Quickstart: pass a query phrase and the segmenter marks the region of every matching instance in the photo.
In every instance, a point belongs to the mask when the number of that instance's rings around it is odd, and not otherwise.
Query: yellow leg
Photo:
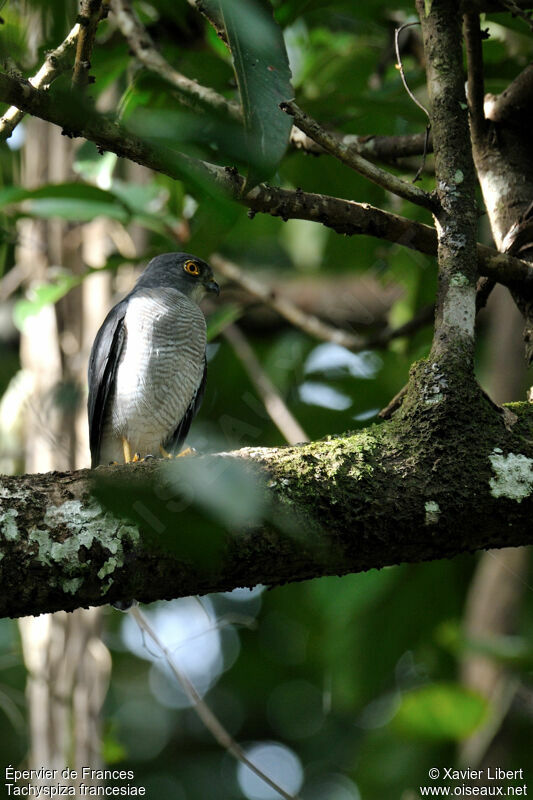
[[[176,455],[176,458],[192,456],[196,454],[197,451],[190,447],[185,447],[180,453]]]
[[[186,456],[196,455],[196,451],[192,448],[188,447],[183,450],[175,456],[169,453],[160,445],[159,449],[162,456],[167,459],[178,458]]]
[[[122,437],[122,444],[123,448],[124,460],[125,463],[129,463],[132,461],[130,444],[129,444],[128,440],[124,437]]]

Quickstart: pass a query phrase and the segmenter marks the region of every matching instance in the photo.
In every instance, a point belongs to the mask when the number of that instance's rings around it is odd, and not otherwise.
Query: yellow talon
[[[177,457],[175,458],[187,457],[195,455],[197,451],[193,448],[189,447],[187,447],[174,457]]]
[[[168,452],[160,445],[159,449],[161,454],[164,458],[169,459],[185,457],[191,456],[196,454],[196,449],[189,447],[184,448],[179,454],[174,455]]]

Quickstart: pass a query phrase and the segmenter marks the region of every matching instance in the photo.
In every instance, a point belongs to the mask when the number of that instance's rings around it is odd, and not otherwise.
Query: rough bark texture
[[[461,37],[461,14],[454,0],[435,0],[429,5],[422,0],[418,0],[417,7],[420,17],[427,64],[427,81],[431,107],[431,118],[435,155],[435,167],[440,210],[435,214],[438,237],[439,284],[435,314],[435,334],[432,350],[432,358],[448,360],[451,354],[455,356],[461,354],[466,373],[473,378],[475,303],[477,277],[475,181],[463,77],[463,59]]]
[[[532,120],[533,80],[533,65],[529,64],[500,95],[484,95],[482,50],[479,17],[473,13],[466,16],[465,30],[467,43],[472,140],[476,168],[496,246],[501,251],[520,255],[525,260],[533,261],[533,230],[532,209],[533,187],[533,161],[531,157],[530,133]],[[524,318],[525,355],[529,363],[533,363],[533,292],[529,281],[518,280],[510,285],[514,299]]]
[[[263,583],[271,585],[328,574],[342,574],[401,562],[428,560],[482,548],[525,544],[533,541],[530,522],[533,511],[533,414],[530,404],[513,407],[518,418],[510,431],[508,419],[473,388],[461,395],[447,392],[431,362],[420,362],[414,369],[409,393],[400,413],[391,421],[366,431],[298,447],[252,449],[161,464],[156,462],[63,474],[52,473],[0,480],[1,581],[3,588],[0,614],[13,616],[94,605],[131,597],[144,601],[217,591]],[[239,500],[251,492],[250,475],[257,481],[258,502],[250,524],[250,509],[238,519]],[[230,515],[221,498],[234,491]],[[191,482],[191,473],[198,473],[200,483]],[[229,523],[215,522],[222,515]]]

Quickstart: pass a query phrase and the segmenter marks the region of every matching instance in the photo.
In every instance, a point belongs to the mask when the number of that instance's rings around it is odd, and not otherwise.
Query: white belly
[[[104,431],[101,461],[105,463],[112,460],[122,461],[122,438],[128,439],[132,453],[159,455],[159,447],[173,433],[195,397],[203,376],[206,339],[205,319],[199,307],[175,289],[145,290],[141,296],[131,298],[124,321],[125,337],[115,378],[114,391],[109,399]]]

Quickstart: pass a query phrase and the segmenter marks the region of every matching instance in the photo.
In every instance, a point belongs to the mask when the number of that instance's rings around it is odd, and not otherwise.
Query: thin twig
[[[395,37],[394,37],[396,57],[397,57],[397,64],[404,87],[412,101],[425,113],[429,121],[431,122],[429,111],[425,107],[416,97],[409,87],[405,75],[399,47],[399,36],[403,30],[410,27],[417,26],[421,23],[417,22],[412,22],[403,24],[395,30]]]
[[[279,107],[293,117],[296,126],[324,148],[329,153],[337,158],[343,163],[378,185],[397,195],[429,210],[434,210],[435,204],[431,195],[372,163],[326,130],[315,120],[305,113],[293,102],[284,102]]]
[[[432,304],[424,307],[405,323],[397,328],[386,328],[375,336],[369,337],[366,344],[366,348],[371,349],[381,348],[389,344],[392,340],[409,336],[430,324],[434,321],[434,305]]]
[[[272,308],[294,326],[316,339],[333,343],[355,351],[365,349],[368,340],[361,337],[327,324],[314,315],[307,314],[287,299],[277,294],[269,287],[243,271],[235,264],[217,254],[211,254],[210,260],[211,265],[220,273]]]
[[[429,112],[425,107],[416,97],[409,87],[405,75],[399,45],[399,37],[401,32],[406,28],[416,26],[420,24],[419,22],[412,22],[410,23],[405,23],[395,30],[394,42],[397,61],[397,66],[399,70],[402,82],[407,93],[412,100],[426,115],[428,119],[428,123],[426,127],[424,145],[424,149],[421,164],[413,180],[413,184],[418,180],[424,168],[428,149],[429,137],[431,129],[431,118]]]
[[[405,384],[402,388],[381,411],[378,413],[378,417],[385,420],[390,418],[398,408],[400,408],[407,393],[408,388],[409,384]]]
[[[509,11],[513,17],[517,17],[523,20],[533,33],[533,21],[531,16],[532,12],[528,10],[520,8],[517,3],[512,0],[500,0],[501,5],[505,7]]]
[[[136,621],[141,631],[147,634],[164,656],[169,668],[180,684],[191,704],[200,718],[219,744],[238,760],[246,766],[268,785],[282,796],[286,800],[300,800],[297,796],[291,795],[283,789],[248,759],[245,753],[240,746],[231,736],[212,712],[186,675],[179,669],[171,653],[161,640],[137,605],[132,605],[128,612]]]
[[[365,338],[327,324],[314,315],[307,314],[289,300],[275,292],[269,287],[242,270],[235,264],[217,254],[212,254],[209,261],[216,270],[273,309],[292,325],[318,340],[334,343],[355,352],[386,346],[391,340],[408,335],[430,323],[433,317],[432,306],[425,308],[412,320],[396,329],[387,329],[373,337]]]
[[[107,14],[108,0],[80,0],[80,13],[78,19],[80,30],[77,39],[75,60],[72,79],[72,85],[82,91],[91,81],[90,77],[91,59],[97,28],[103,12]]]
[[[206,107],[223,113],[237,120],[242,121],[242,111],[238,104],[225,98],[214,90],[184,76],[168,63],[156,48],[149,34],[138,18],[129,0],[112,0],[112,6],[117,24],[138,60],[148,69],[157,74],[177,91],[180,101],[191,108]]]
[[[268,414],[287,442],[292,445],[310,441],[308,436],[286,405],[276,388],[262,367],[247,339],[237,325],[228,325],[222,333],[229,343],[244,367],[250,379],[261,398]]]

